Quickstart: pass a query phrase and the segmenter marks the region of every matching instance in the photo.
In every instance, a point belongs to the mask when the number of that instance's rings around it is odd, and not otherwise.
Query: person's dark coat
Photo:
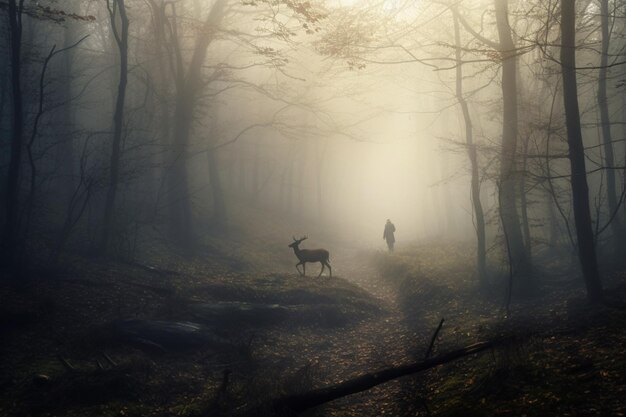
[[[395,243],[395,238],[394,234],[396,230],[394,224],[389,221],[386,222],[383,235],[383,239],[387,241],[388,244],[392,244]]]

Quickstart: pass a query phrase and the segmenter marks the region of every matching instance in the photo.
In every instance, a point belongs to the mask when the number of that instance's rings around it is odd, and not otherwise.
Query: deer
[[[332,269],[329,260],[329,252],[324,249],[300,249],[299,244],[308,238],[305,236],[300,239],[293,238],[293,242],[287,246],[293,249],[296,256],[300,262],[296,264],[296,268],[301,276],[306,276],[306,272],[305,267],[307,262],[321,262],[322,268],[318,276],[318,279],[324,271],[325,267],[328,267],[330,275],[332,278]],[[301,273],[299,267],[301,264],[304,270]]]

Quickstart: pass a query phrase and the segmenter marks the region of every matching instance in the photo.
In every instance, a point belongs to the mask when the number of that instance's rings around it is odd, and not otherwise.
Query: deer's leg
[[[328,267],[329,271],[330,277],[332,277],[332,269],[328,260],[327,260],[323,262],[326,263],[324,264]]]
[[[299,265],[303,265],[303,263],[299,263],[297,265],[296,263],[296,268],[298,271],[300,276],[301,274],[301,276],[304,274],[300,271],[299,266]]]
[[[320,263],[322,267],[322,268],[318,276],[318,278],[321,276],[325,268],[323,261],[320,261]]]
[[[302,262],[303,270],[303,276],[306,276],[306,262]]]

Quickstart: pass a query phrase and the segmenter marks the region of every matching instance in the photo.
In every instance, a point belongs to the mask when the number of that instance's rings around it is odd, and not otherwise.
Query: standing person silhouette
[[[394,249],[395,238],[394,234],[396,230],[394,225],[388,218],[387,220],[384,228],[383,239],[387,241],[386,242],[389,250],[391,253]]]

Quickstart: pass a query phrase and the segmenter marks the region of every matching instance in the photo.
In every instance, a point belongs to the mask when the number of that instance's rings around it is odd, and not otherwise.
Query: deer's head
[[[293,248],[297,248],[299,244],[303,241],[307,239],[307,236],[305,236],[299,239],[295,239],[297,238],[293,237],[293,241],[292,243],[288,245],[288,247]]]

